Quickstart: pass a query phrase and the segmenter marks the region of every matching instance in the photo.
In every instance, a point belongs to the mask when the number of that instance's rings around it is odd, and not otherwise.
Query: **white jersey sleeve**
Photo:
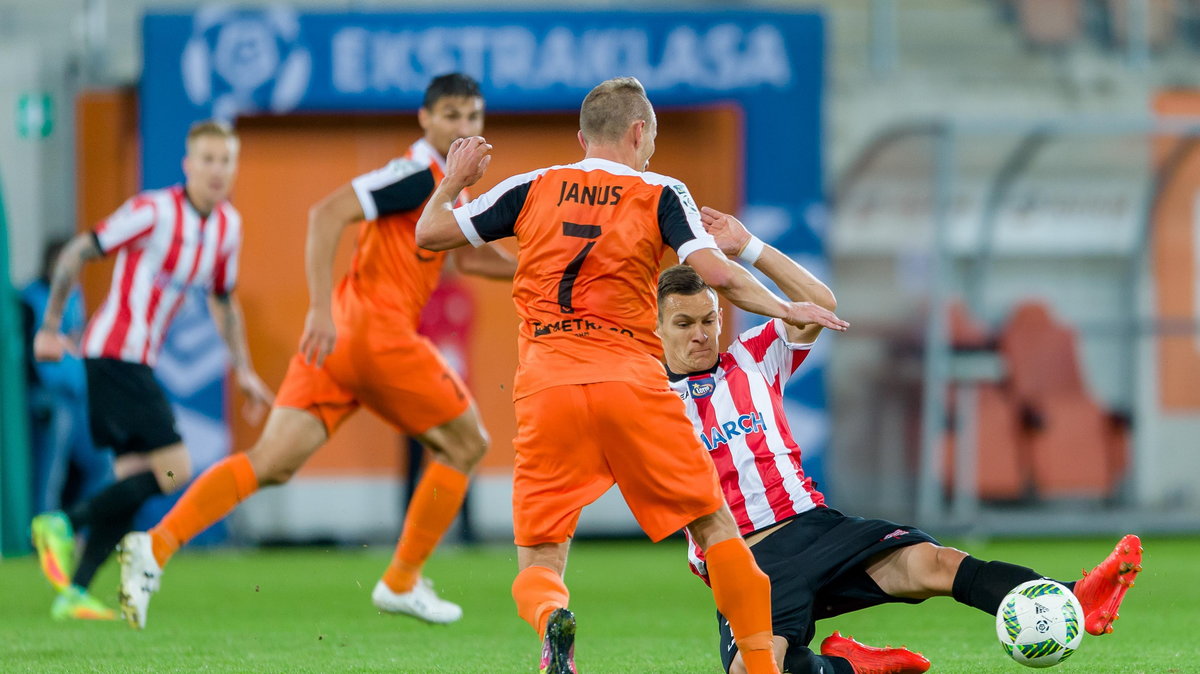
[[[150,195],[140,194],[126,201],[119,209],[95,226],[92,233],[95,241],[103,255],[107,255],[143,239],[152,232],[158,217],[158,204]]]
[[[787,340],[786,326],[781,319],[773,319],[768,322],[749,329],[740,334],[728,350],[742,367],[752,367],[760,371],[768,381],[778,390],[782,390],[791,376],[806,358],[813,344],[792,343]]]
[[[664,242],[676,252],[681,264],[695,251],[707,248],[720,250],[713,238],[703,227],[699,209],[684,183],[665,175],[648,172],[642,175],[648,183],[662,186],[657,212],[660,231]]]
[[[431,195],[437,184],[430,164],[412,158],[398,158],[379,169],[354,178],[351,183],[360,204],[365,220],[374,220],[382,216],[416,209]]]

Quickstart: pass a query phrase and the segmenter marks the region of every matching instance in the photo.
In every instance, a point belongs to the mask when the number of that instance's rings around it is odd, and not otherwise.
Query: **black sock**
[[[64,512],[76,533],[90,525],[91,514],[91,499],[83,499],[66,510]]]
[[[787,650],[784,661],[784,671],[794,674],[855,674],[853,667],[849,661],[840,657],[819,655],[807,648],[793,646]]]
[[[140,506],[151,497],[162,493],[154,474],[148,471],[117,481],[97,494],[87,505],[86,523],[90,526],[90,533],[84,546],[82,557],[72,579],[73,584],[85,588],[89,586],[95,574],[124,535],[132,529],[133,518]]]
[[[952,585],[952,596],[956,601],[974,607],[992,616],[996,613],[1005,595],[1018,585],[1027,581],[1043,578],[1040,574],[1029,568],[998,561],[984,562],[968,555],[961,562]]]

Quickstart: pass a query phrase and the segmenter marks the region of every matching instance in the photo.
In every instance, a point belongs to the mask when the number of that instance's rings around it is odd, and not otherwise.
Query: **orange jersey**
[[[345,305],[345,293],[354,293],[363,309],[380,318],[386,317],[388,323],[416,331],[421,311],[438,284],[446,253],[422,250],[415,244],[415,226],[425,203],[444,174],[443,159],[431,145],[422,139],[414,143],[402,158],[394,160],[382,168],[355,178],[351,183],[361,205],[366,220],[360,226],[355,253],[349,271],[336,288],[335,301]],[[339,318],[350,319],[335,311]]]
[[[656,320],[656,280],[665,246],[671,246],[682,260],[697,249],[718,247],[701,225],[697,207],[682,182],[654,173],[637,171],[616,162],[593,158],[574,164],[543,169],[509,178],[476,200],[454,211],[459,226],[473,245],[515,235],[520,248],[512,295],[521,321],[519,332],[519,363],[513,395],[519,398],[555,385],[623,381],[656,387],[666,386],[665,370],[657,358],[662,349],[654,331]]]

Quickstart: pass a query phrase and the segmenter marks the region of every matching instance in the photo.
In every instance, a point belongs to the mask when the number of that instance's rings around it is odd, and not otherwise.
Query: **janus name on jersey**
[[[708,432],[702,434],[701,438],[707,450],[712,451],[721,444],[727,444],[732,437],[765,431],[767,427],[761,412],[753,412],[755,413],[739,415],[734,421],[728,421],[710,428]]]

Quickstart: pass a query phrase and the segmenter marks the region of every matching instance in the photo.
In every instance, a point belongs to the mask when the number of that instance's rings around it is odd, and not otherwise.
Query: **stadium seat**
[[[1018,305],[1000,336],[1000,350],[1007,362],[1012,393],[1022,414],[1035,491],[1039,497],[1054,499],[1075,498],[1092,499],[1111,497],[1123,476],[1127,460],[1127,429],[1096,402],[1087,391],[1080,369],[1076,336],[1072,330],[1055,320],[1045,305],[1037,301]]]
[[[1024,499],[1029,495],[1032,483],[1028,461],[1021,456],[1022,431],[1019,410],[1003,381],[993,382],[975,382],[977,392],[975,413],[977,496],[983,500],[1012,502]],[[973,352],[995,352],[996,340],[984,324],[971,315],[963,303],[956,301],[949,304],[947,319],[950,343],[957,357]],[[954,485],[957,420],[963,410],[956,409],[957,385],[950,385],[946,404],[950,412],[942,443],[943,481],[949,491]]]
[[[1146,18],[1147,40],[1149,48],[1153,50],[1160,50],[1170,43],[1176,31],[1176,8],[1173,0],[1149,0],[1146,4]],[[1129,0],[1107,0],[1107,7],[1111,38],[1115,46],[1122,47],[1127,43],[1130,12]]]
[[[1030,46],[1037,48],[1058,48],[1070,45],[1081,37],[1083,30],[1083,0],[1016,0],[1016,12],[1023,35]]]
[[[1014,502],[1026,499],[1030,493],[1032,482],[1028,460],[1022,456],[1022,433],[1019,411],[1003,386],[998,384],[981,384],[977,386],[976,427],[976,457],[977,493],[980,500]],[[943,436],[943,467],[944,483],[950,488],[954,486],[955,453],[955,424],[951,423]]]

